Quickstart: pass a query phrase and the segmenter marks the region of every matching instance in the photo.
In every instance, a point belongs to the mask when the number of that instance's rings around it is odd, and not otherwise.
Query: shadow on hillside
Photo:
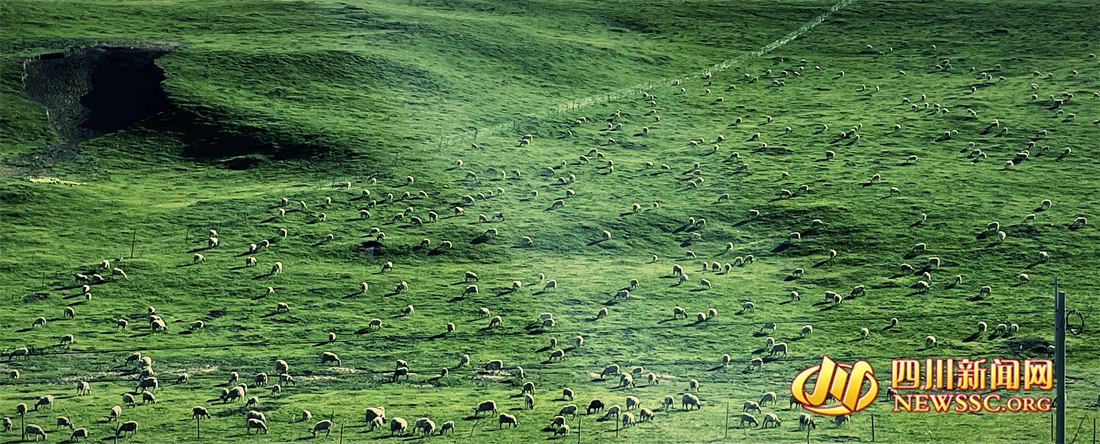
[[[825,312],[823,311],[829,311],[834,309],[840,304],[834,304],[820,309],[819,311]]]
[[[771,250],[772,253],[779,253],[784,251],[792,247],[794,245],[788,241],[780,244]]]
[[[880,330],[885,331],[890,330],[894,328],[894,325],[889,325],[884,327]]]
[[[980,332],[976,332],[963,339],[962,342],[972,342],[974,341],[980,336]]]

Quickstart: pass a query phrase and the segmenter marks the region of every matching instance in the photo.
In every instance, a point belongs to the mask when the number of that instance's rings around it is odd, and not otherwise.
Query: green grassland
[[[132,127],[83,142],[80,161],[56,164],[39,173],[81,185],[39,184],[13,174],[0,179],[0,334],[5,352],[32,346],[30,359],[0,361],[1,370],[19,369],[20,379],[0,381],[0,416],[15,417],[15,404],[53,394],[57,405],[25,416],[52,432],[56,415],[66,415],[100,441],[114,438],[107,411],[136,386],[137,371],[124,359],[136,350],[154,359],[158,403],[125,408],[123,419],[141,422],[133,442],[197,442],[190,407],[206,405],[215,418],[202,422],[202,441],[282,442],[307,438],[315,420],[332,417],[348,443],[392,438],[363,424],[364,408],[384,405],[389,417],[457,422],[457,433],[424,439],[451,442],[526,442],[554,439],[548,426],[560,406],[601,398],[612,406],[633,395],[654,411],[666,394],[678,398],[698,379],[701,410],[658,412],[656,420],[621,430],[600,415],[579,415],[582,442],[801,442],[806,438],[786,402],[792,378],[826,354],[840,362],[870,361],[885,386],[892,358],[1044,358],[1053,337],[1053,278],[1091,326],[1100,288],[1098,161],[1100,69],[1096,2],[856,1],[794,41],[704,78],[693,73],[769,44],[827,10],[834,2],[353,1],[349,2],[6,1],[0,33],[0,158],[15,167],[32,168],[34,152],[55,141],[41,106],[21,96],[22,59],[75,44],[179,44],[159,61],[174,108]],[[883,397],[842,428],[826,422],[810,434],[815,441],[870,441],[892,442],[1049,442],[1047,413],[894,413]],[[1090,327],[1068,338],[1067,403],[1071,437],[1084,416],[1095,417],[1100,380],[1099,335]],[[217,393],[238,371],[267,416],[271,433],[246,435],[242,402],[222,404]],[[779,429],[738,427],[741,404],[776,391]],[[662,381],[625,389],[598,374],[607,365],[642,366]],[[296,381],[276,397],[250,383],[258,372],[272,374],[277,359],[287,360]],[[564,114],[547,111],[583,97],[612,95],[654,79],[682,79]],[[129,275],[93,285],[87,302],[72,275],[93,272],[104,258]],[[519,428],[498,430],[495,418],[475,420],[472,408],[488,398],[519,419]],[[524,410],[516,365],[536,384],[536,409]],[[702,262],[732,263],[749,254],[756,260],[727,272],[703,271]],[[837,305],[822,300],[826,290],[846,295],[858,284],[868,291]],[[764,337],[791,344],[789,355],[769,359]],[[266,239],[273,243],[253,255],[260,265],[245,267],[248,245]],[[154,334],[146,321],[151,305],[170,330]],[[463,294],[465,271],[479,274],[478,294]],[[409,380],[390,381],[398,358],[410,364]],[[505,361],[501,375],[475,371],[492,358]],[[641,281],[626,300],[611,297],[632,278]],[[375,226],[387,235],[380,250],[367,250]],[[481,306],[503,317],[503,326],[489,328]],[[934,278],[928,293],[914,287],[926,268]],[[1000,322],[1020,325],[1015,336],[991,332]],[[319,365],[324,350],[340,354],[341,365]],[[557,325],[545,329],[535,321],[540,313],[552,312]],[[259,160],[246,170],[230,168],[243,155]],[[77,380],[91,381],[91,395],[75,396]],[[985,227],[996,220],[1007,237],[1001,241]],[[694,314],[713,308],[718,317],[697,323]],[[671,274],[681,264],[690,278],[682,284]],[[217,230],[221,246],[206,247],[210,229]],[[313,411],[314,421],[293,422],[304,408]],[[557,347],[566,350],[565,362],[547,360]],[[760,371],[745,370],[757,356],[767,360]],[[673,319],[674,306],[687,308],[690,319]],[[560,399],[563,386],[578,393],[575,401]],[[38,315],[49,319],[45,328],[30,328]],[[775,333],[761,331],[764,322],[779,323]],[[474,368],[455,368],[466,353]],[[559,287],[544,290],[539,273]],[[1031,156],[1006,167],[1025,148]]]

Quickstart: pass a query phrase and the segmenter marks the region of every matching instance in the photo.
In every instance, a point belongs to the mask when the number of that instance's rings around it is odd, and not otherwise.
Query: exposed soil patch
[[[153,62],[178,45],[173,43],[152,42],[139,46],[134,42],[113,42],[94,46],[80,45],[76,42],[69,41],[70,46],[53,53],[44,54],[26,61],[25,96],[47,107],[51,127],[59,136],[59,142],[40,151],[26,154],[10,160],[9,165],[22,165],[18,172],[28,174],[40,171],[57,163],[80,161],[78,144],[82,142],[126,127],[171,108],[171,102],[161,86],[166,74]]]
[[[43,104],[49,111],[51,126],[65,144],[75,144],[131,125],[159,112],[169,109],[171,103],[161,86],[165,76],[163,70],[153,62],[168,51],[164,48],[114,47],[97,46],[44,55],[26,64],[25,94],[31,99]]]

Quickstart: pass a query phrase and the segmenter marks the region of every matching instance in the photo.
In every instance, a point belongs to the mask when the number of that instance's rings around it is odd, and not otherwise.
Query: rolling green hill
[[[125,407],[122,419],[139,421],[138,442],[198,442],[190,407],[207,406],[214,418],[201,422],[202,441],[282,442],[309,438],[313,423],[331,417],[349,443],[392,438],[362,421],[365,408],[385,405],[389,417],[457,423],[447,442],[527,442],[556,438],[549,424],[561,406],[602,398],[610,407],[633,395],[655,412],[666,395],[677,407],[628,429],[599,414],[566,418],[582,442],[803,442],[796,411],[785,404],[793,377],[827,355],[842,363],[868,359],[885,391],[891,358],[1045,359],[1053,339],[1051,282],[1056,278],[1087,327],[1067,340],[1069,426],[1098,409],[1097,333],[1091,327],[1100,270],[1097,187],[1100,94],[1096,5],[1089,2],[855,1],[796,39],[758,57],[744,57],[824,13],[833,2],[378,2],[6,2],[2,3],[0,246],[0,333],[6,354],[27,346],[32,356],[0,362],[20,378],[0,381],[0,415],[15,418],[15,405],[53,394],[56,405],[25,416],[54,435],[55,416],[66,415],[98,440],[113,439],[109,410],[138,384],[132,352],[151,357],[158,381],[157,403]],[[167,51],[157,59],[169,107],[119,131],[87,132],[23,95],[23,84],[65,85],[50,56],[76,63],[96,51],[132,47]],[[897,414],[885,396],[840,428],[820,416],[814,440],[907,442],[1036,442],[1050,440],[1049,413]],[[779,428],[740,427],[737,407],[775,391],[780,402],[763,408],[785,421]],[[253,380],[287,360],[295,380],[276,395]],[[82,66],[93,91],[126,91],[130,81]],[[471,414],[486,399],[520,420],[514,430]],[[218,399],[235,371],[258,406]],[[641,368],[631,389],[599,374],[609,364]],[[270,432],[246,436],[244,414],[251,408],[266,413]],[[701,410],[681,411],[678,400],[698,380]],[[535,410],[523,409],[523,380],[536,383]],[[75,273],[104,275],[85,297]],[[768,356],[767,336],[790,345],[787,355]],[[24,60],[46,54],[27,71],[54,75],[22,79]],[[169,330],[155,333],[148,317],[153,306]],[[410,376],[394,382],[395,361],[408,361]],[[91,110],[126,106],[94,102],[74,97]],[[340,364],[320,364],[321,352],[338,353]],[[90,395],[74,394],[80,380],[91,382]],[[1001,323],[1020,326],[1014,334],[995,332]],[[846,297],[840,304],[824,300],[826,290]],[[499,358],[504,372],[479,370]],[[540,313],[553,313],[554,326],[539,324]],[[127,276],[98,268],[104,259]],[[734,59],[728,69],[705,69]]]

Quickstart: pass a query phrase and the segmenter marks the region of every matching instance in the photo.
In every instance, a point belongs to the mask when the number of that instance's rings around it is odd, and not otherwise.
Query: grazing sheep
[[[578,408],[578,406],[574,404],[570,404],[562,407],[558,412],[558,416],[562,416],[569,414],[575,419]]]
[[[759,426],[759,424],[754,416],[750,414],[746,413],[741,413],[739,427],[741,427],[747,422],[755,426]]]
[[[120,417],[122,413],[122,409],[121,406],[117,405],[110,409],[109,417],[109,421],[110,419],[119,420]]]
[[[47,434],[42,427],[35,424],[27,424],[24,428],[24,435],[27,436],[34,435],[36,443],[38,441],[38,437],[41,436],[43,440],[48,440]]]
[[[767,322],[762,325],[762,326],[759,331],[761,331],[761,332],[766,329],[769,329],[775,332],[777,328],[777,324],[773,322]]]
[[[843,424],[849,424],[850,426],[850,415],[845,414],[847,415],[841,415],[834,417],[834,421],[836,425],[838,428]]]
[[[758,369],[762,369],[763,362],[762,358],[753,358],[750,362],[749,370]]]
[[[502,317],[499,315],[494,317],[490,320],[488,328],[492,328],[495,325],[502,325]]]
[[[602,378],[606,376],[620,373],[620,366],[616,364],[612,364],[605,367],[601,373],[600,377]]]
[[[781,351],[785,356],[787,355],[788,347],[786,343],[775,343],[771,348],[770,352],[770,356],[774,356]]]
[[[636,386],[632,375],[628,373],[621,373],[620,378],[619,387],[624,388],[628,386],[636,389]]]
[[[700,409],[701,407],[699,399],[696,395],[689,393],[685,393],[682,397],[681,401],[682,409],[689,410],[693,405],[696,409]]]
[[[763,428],[767,428],[769,423],[772,423],[777,429],[781,425],[781,421],[775,413],[769,413],[764,416],[763,423],[761,427]]]
[[[75,428],[71,421],[70,421],[68,417],[62,416],[58,416],[56,426],[58,428],[64,427],[68,427],[71,429]]]
[[[812,325],[806,325],[801,329],[800,333],[800,336],[804,336],[803,337],[812,333],[813,329]]]
[[[514,428],[518,427],[518,421],[516,417],[512,415],[508,414],[500,414],[498,421],[498,429],[502,428],[506,424],[510,424]]]
[[[42,406],[46,406],[46,405],[50,406],[52,411],[54,404],[54,397],[51,395],[45,395],[40,398],[34,405],[34,410],[36,411]]]
[[[557,289],[558,286],[556,280],[550,280],[549,282],[548,280],[544,286],[543,291],[545,291],[549,289]]]
[[[133,436],[138,429],[139,425],[137,421],[129,421],[122,424],[116,430],[115,439],[121,434],[125,432],[130,432]]]
[[[757,412],[761,412],[760,406],[759,403],[752,401],[745,401],[743,405],[743,412],[746,412],[750,410],[756,410]]]
[[[699,383],[696,379],[693,379],[689,380],[689,391],[693,391],[698,392],[699,390]]]
[[[276,275],[283,271],[283,264],[280,262],[275,262],[269,274],[272,275]]]
[[[813,418],[809,415],[805,413],[800,413],[799,418],[799,430],[808,429],[812,430],[816,429],[816,423]]]
[[[401,432],[403,434],[408,433],[409,423],[403,418],[395,418],[389,421],[389,435],[392,436],[397,432]]]
[[[489,371],[500,371],[500,369],[504,368],[504,364],[503,360],[497,359],[493,359],[486,363],[484,368]],[[462,355],[463,359],[469,362],[469,360],[465,357],[470,355]]]
[[[935,346],[936,346],[937,342],[937,339],[933,336],[927,336],[926,339],[926,346],[930,347]]]
[[[584,342],[584,338],[581,336],[577,336],[575,339],[575,344],[576,348],[578,348],[582,347]]]
[[[89,436],[89,431],[85,428],[79,428],[72,431],[70,438],[71,441],[78,441],[80,437],[87,439]]]
[[[982,286],[979,291],[979,295],[991,295],[991,287],[989,286]]]
[[[339,357],[335,353],[329,352],[323,352],[321,356],[321,363],[322,365],[329,362],[334,362],[338,365],[341,365],[341,361]]]

